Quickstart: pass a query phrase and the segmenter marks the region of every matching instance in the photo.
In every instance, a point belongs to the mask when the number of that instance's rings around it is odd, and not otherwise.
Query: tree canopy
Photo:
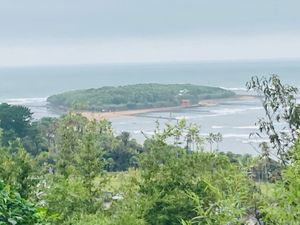
[[[102,111],[119,110],[134,109],[160,107],[177,106],[181,105],[181,100],[189,100],[191,104],[198,104],[200,100],[207,99],[222,98],[231,97],[235,95],[233,91],[225,90],[220,88],[203,86],[186,84],[170,84],[166,85],[160,84],[138,84],[136,85],[131,85],[115,87],[104,87],[96,89],[81,90],[71,91],[56,95],[50,96],[47,100],[52,105],[57,108],[63,108],[81,110]]]
[[[157,123],[153,136],[147,138],[143,145],[139,144],[126,132],[115,134],[109,121],[105,120],[89,120],[79,114],[71,113],[56,119],[44,118],[39,121],[31,122],[31,114],[29,110],[2,104],[2,116],[7,114],[9,110],[18,111],[22,119],[24,128],[17,128],[14,119],[3,118],[2,134],[11,130],[18,136],[11,137],[8,144],[4,143],[0,145],[0,224],[19,225],[177,225],[212,225],[242,224],[295,225],[299,224],[300,208],[300,148],[298,127],[297,105],[295,100],[296,89],[283,85],[277,76],[273,76],[269,79],[258,80],[253,78],[249,88],[260,92],[266,115],[258,121],[260,132],[269,137],[270,142],[261,144],[261,154],[257,156],[232,154],[214,151],[213,145],[222,141],[222,134],[210,134],[208,138],[202,138],[199,125],[189,123],[185,120],[164,124]],[[44,150],[32,153],[32,146],[27,143],[32,140],[31,128],[39,138],[34,139],[34,143],[43,143]],[[287,130],[274,124],[281,122],[291,126]],[[211,144],[211,149],[205,149],[203,143],[206,141]],[[277,115],[275,118],[268,115]]]

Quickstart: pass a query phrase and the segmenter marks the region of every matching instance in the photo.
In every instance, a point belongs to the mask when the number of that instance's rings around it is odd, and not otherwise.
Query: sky
[[[295,59],[300,59],[300,0],[253,0],[249,1],[237,0],[76,0],[0,0],[0,66],[68,65],[81,64],[145,63],[162,62],[181,62],[223,60]]]

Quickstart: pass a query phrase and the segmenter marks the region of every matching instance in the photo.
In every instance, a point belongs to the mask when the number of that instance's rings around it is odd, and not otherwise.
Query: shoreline
[[[96,120],[117,118],[124,117],[132,117],[137,116],[141,114],[156,112],[175,112],[179,110],[197,107],[210,107],[215,106],[225,101],[232,100],[238,100],[253,99],[257,97],[258,96],[246,95],[236,95],[238,96],[228,98],[212,99],[201,100],[198,104],[185,107],[181,106],[167,107],[152,108],[144,109],[127,110],[123,111],[105,112],[94,112],[88,111],[74,112],[80,114],[90,120],[96,119]]]

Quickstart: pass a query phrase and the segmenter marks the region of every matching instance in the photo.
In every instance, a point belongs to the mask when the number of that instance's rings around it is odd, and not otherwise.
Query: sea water
[[[48,96],[66,91],[79,89],[94,88],[105,86],[116,86],[129,84],[146,83],[188,83],[221,87],[236,91],[239,94],[245,94],[245,83],[253,76],[268,76],[272,74],[278,74],[284,82],[300,87],[300,61],[274,61],[262,60],[264,61],[230,62],[176,63],[158,64],[99,65],[22,67],[14,68],[0,68],[0,102],[6,102],[30,107],[36,119],[47,116],[59,116],[48,107],[46,100]],[[145,134],[151,136],[155,128],[156,119],[162,124],[175,121],[184,118],[201,126],[201,133],[204,137],[211,132],[221,132],[224,140],[220,144],[220,150],[238,153],[244,153],[257,154],[257,143],[265,140],[249,139],[249,134],[257,131],[255,123],[259,117],[263,116],[263,111],[257,99],[247,99],[241,100],[237,99],[224,102],[215,106],[186,109],[175,112],[158,112],[145,114],[135,117],[117,118],[111,119],[115,132],[129,131],[139,142],[143,142]]]

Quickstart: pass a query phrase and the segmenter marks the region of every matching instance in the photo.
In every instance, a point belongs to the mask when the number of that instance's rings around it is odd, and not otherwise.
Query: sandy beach
[[[153,108],[145,109],[129,110],[123,111],[105,112],[90,112],[86,111],[84,112],[80,112],[81,114],[89,119],[94,119],[98,120],[105,119],[109,119],[113,118],[120,117],[134,116],[140,114],[154,112],[173,111],[174,111],[184,108],[182,107],[165,107],[163,108]]]
[[[80,114],[91,120],[94,119],[99,120],[104,119],[108,119],[120,117],[124,117],[135,116],[141,114],[155,112],[173,112],[186,108],[201,107],[209,107],[217,105],[225,101],[226,100],[240,99],[240,100],[252,98],[255,98],[255,96],[245,95],[239,95],[237,96],[232,98],[214,99],[203,100],[198,103],[197,105],[193,105],[189,107],[175,106],[177,107],[168,107],[152,108],[144,109],[128,110],[124,111],[104,112],[94,112],[86,111],[80,112]]]

